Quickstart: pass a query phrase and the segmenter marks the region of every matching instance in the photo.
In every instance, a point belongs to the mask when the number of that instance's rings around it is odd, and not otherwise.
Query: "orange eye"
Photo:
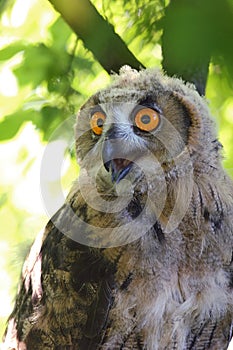
[[[141,108],[140,111],[139,109],[135,115],[135,123],[138,128],[143,131],[151,131],[155,129],[159,126],[160,122],[160,117],[159,113],[154,110],[150,108],[144,107],[146,108]]]
[[[96,111],[92,116],[90,121],[90,125],[93,132],[97,135],[101,135],[102,133],[103,127],[106,117],[104,113],[100,111]]]

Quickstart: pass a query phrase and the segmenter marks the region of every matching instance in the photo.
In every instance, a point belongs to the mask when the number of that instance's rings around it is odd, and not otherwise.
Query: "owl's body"
[[[169,78],[154,70],[146,70],[139,73],[126,68],[110,87],[98,93],[89,100],[80,112],[76,129],[76,145],[80,168],[80,179],[73,186],[64,205],[49,222],[44,233],[38,236],[23,269],[22,282],[8,327],[5,343],[6,349],[49,350],[91,350],[106,349],[182,350],[227,349],[231,336],[233,297],[232,285],[233,184],[222,168],[220,147],[206,104],[192,88],[183,84],[180,80]]]

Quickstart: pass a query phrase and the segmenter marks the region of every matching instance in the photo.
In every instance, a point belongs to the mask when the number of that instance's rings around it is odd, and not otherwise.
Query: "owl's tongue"
[[[119,158],[115,159],[113,159],[104,164],[105,167],[108,172],[111,172],[111,176],[112,182],[114,182],[118,183],[127,175],[131,168],[133,163],[130,160]]]

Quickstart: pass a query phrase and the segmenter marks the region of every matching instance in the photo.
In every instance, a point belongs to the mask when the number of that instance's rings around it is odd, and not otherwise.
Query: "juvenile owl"
[[[130,349],[157,350],[223,350],[227,348],[231,338],[233,307],[232,253],[233,237],[233,183],[222,168],[221,145],[217,139],[215,128],[205,100],[201,98],[192,86],[186,85],[180,80],[168,77],[154,69],[137,72],[125,66],[109,87],[93,95],[79,111],[75,132],[77,157],[80,168],[80,174],[61,209],[52,217],[42,234],[38,235],[23,268],[21,283],[13,311],[10,317],[4,343],[5,349],[50,350],[126,350]]]

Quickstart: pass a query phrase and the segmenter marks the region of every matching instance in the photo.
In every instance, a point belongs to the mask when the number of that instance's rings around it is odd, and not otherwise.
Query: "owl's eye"
[[[96,111],[96,112],[92,114],[91,118],[90,123],[91,128],[94,133],[94,134],[99,135],[103,134],[102,133],[103,127],[106,117],[104,113],[100,111]]]
[[[134,118],[135,122],[135,124],[139,130],[150,132],[149,131],[155,130],[159,125],[160,123],[160,116],[158,112],[151,108],[145,107],[144,107],[136,111]]]

